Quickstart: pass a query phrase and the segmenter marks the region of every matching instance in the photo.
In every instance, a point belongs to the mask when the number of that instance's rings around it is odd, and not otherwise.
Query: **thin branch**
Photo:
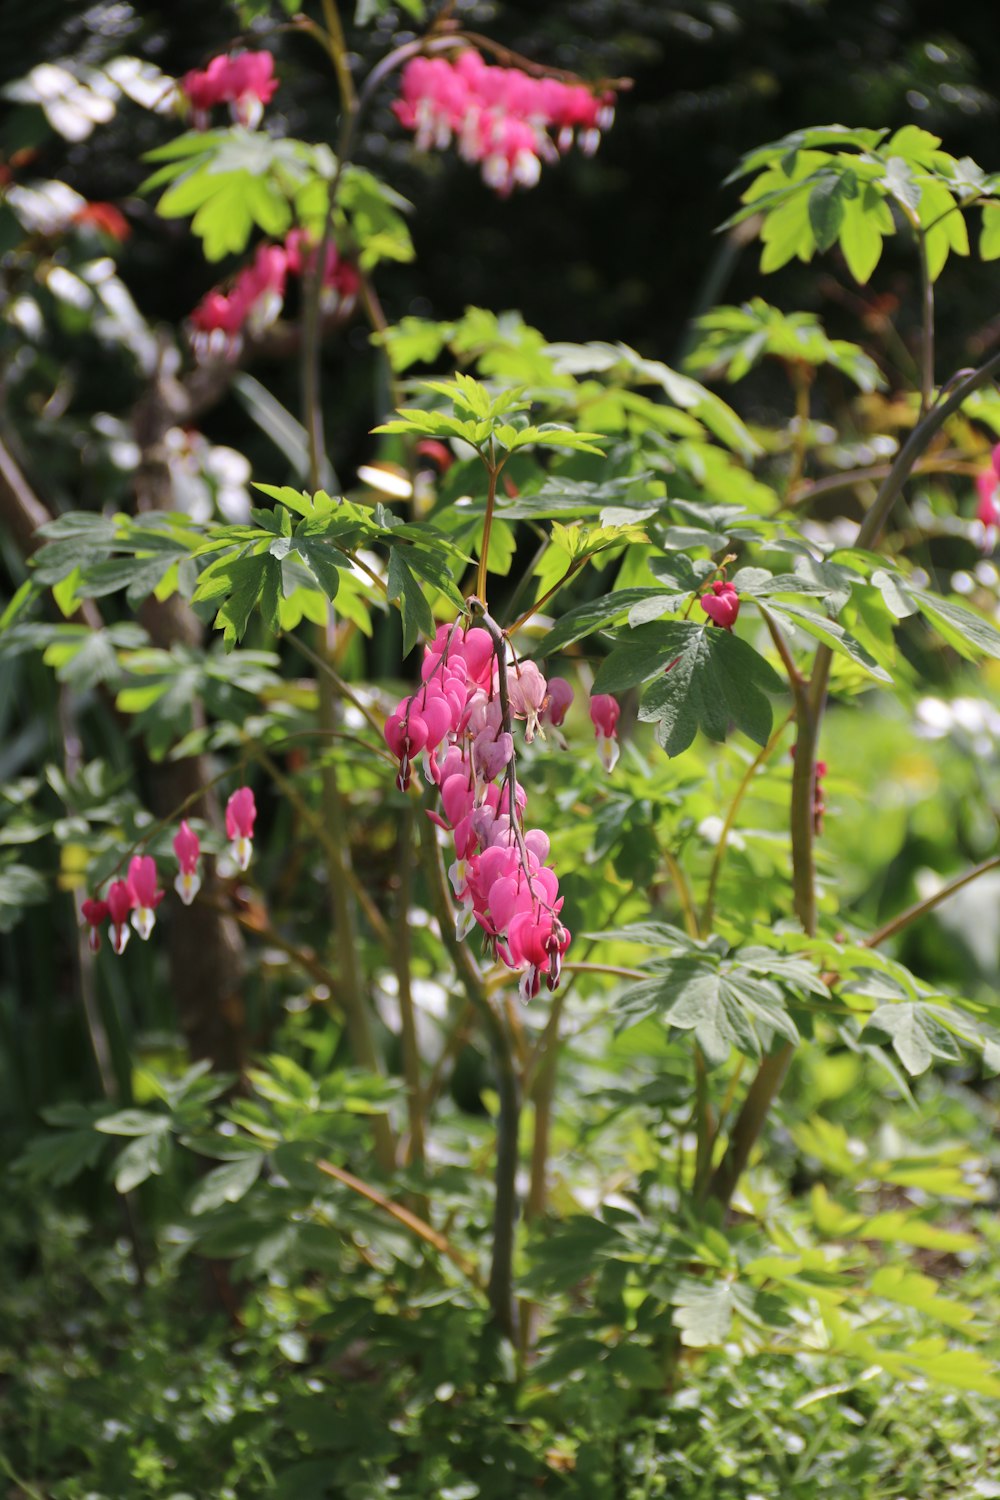
[[[990,871],[1000,867],[1000,854],[986,860],[947,883],[931,895],[912,905],[878,929],[864,940],[863,946],[873,948],[878,946],[946,901],[951,895]]]
[[[394,950],[397,979],[404,1080],[406,1085],[409,1134],[407,1159],[422,1169],[425,1159],[424,1100],[421,1079],[421,1065],[411,981],[411,953],[410,930],[414,844],[414,811],[412,802],[408,802],[400,820],[397,858],[399,871],[397,926]]]
[[[796,911],[807,934],[816,933],[816,913],[812,863],[814,767],[819,729],[824,709],[833,654],[828,646],[820,645],[815,656],[806,705],[797,700],[798,739],[792,791],[792,848]],[[897,456],[861,526],[856,543],[859,548],[872,548],[877,542],[895,502],[921,454],[953,414],[960,410],[966,398],[1000,372],[1000,351],[978,368],[956,378],[951,395],[931,408],[920,420]],[[712,1177],[709,1192],[723,1204],[728,1203],[786,1075],[794,1050],[793,1044],[786,1043],[762,1061],[737,1118],[724,1156]]]
[[[663,857],[680,904],[688,936],[696,940],[701,936],[697,914],[689,885],[682,869],[675,855],[669,850],[663,850]]]
[[[318,1169],[380,1209],[455,1265],[478,1291],[483,1292],[482,1283],[475,1265],[442,1234],[410,1210],[388,1198],[376,1188],[323,1158],[315,1162]]]
[[[562,577],[555,583],[533,604],[525,611],[510,625],[506,628],[509,635],[523,627],[539,610],[579,572],[588,559],[582,558],[573,562]]]
[[[709,932],[714,914],[715,896],[728,845],[728,841],[741,805],[758,771],[770,758],[794,715],[794,707],[788,713],[746,769],[727,812],[715,851],[709,877],[708,886],[700,924],[702,932]]]
[[[486,1027],[496,1068],[500,1110],[497,1129],[492,1257],[488,1286],[489,1301],[497,1326],[517,1345],[517,1310],[513,1287],[513,1256],[517,1209],[516,1178],[517,1173],[520,1111],[520,1089],[514,1069],[504,1019],[489,999],[480,969],[465,944],[455,934],[449,894],[434,825],[425,817],[421,826],[423,860],[432,906],[437,916],[441,938],[469,1000]]]
[[[784,667],[797,703],[804,687],[804,680],[801,673],[795,663],[787,642],[777,623],[766,607],[757,601],[759,610]]]
[[[497,466],[493,440],[491,437],[489,461],[484,458],[488,474],[488,487],[483,531],[477,575],[477,595],[481,599],[485,610],[487,600],[488,557],[496,498],[497,481],[502,463]]]
[[[328,677],[340,696],[361,712],[378,737],[380,744],[373,749],[395,767],[395,759],[382,747],[383,726],[370,707],[360,699],[327,661],[292,632],[284,638],[314,665],[320,673]]]
[[[935,340],[934,315],[934,287],[930,272],[926,231],[916,228],[921,280],[921,301],[922,317],[920,355],[921,385],[921,416],[925,415],[931,408],[934,390],[934,360]]]
[[[329,859],[339,858],[339,852],[323,819],[314,812],[293,781],[282,772],[263,747],[253,744],[251,753],[279,789],[289,800],[324,848]],[[393,951],[393,940],[388,924],[352,867],[348,866],[346,872],[348,880],[371,928],[388,957]]]
[[[789,492],[784,504],[792,506],[807,502],[819,496],[857,487],[860,484],[885,480],[891,472],[892,464],[882,464],[854,469],[815,480],[802,483]],[[948,474],[974,477],[981,466],[958,457],[952,458],[946,453],[935,457],[918,460],[912,467],[912,474]]]

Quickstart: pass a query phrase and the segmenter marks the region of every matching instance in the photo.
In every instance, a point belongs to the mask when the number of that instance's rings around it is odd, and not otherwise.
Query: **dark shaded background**
[[[995,0],[963,0],[950,7],[914,0],[694,0],[686,6],[637,0],[579,0],[546,6],[509,0],[501,5],[457,4],[462,21],[528,56],[589,76],[630,76],[635,88],[622,97],[616,125],[593,162],[573,154],[535,189],[500,202],[453,154],[417,162],[389,110],[393,90],[389,83],[369,118],[358,153],[414,201],[415,266],[385,268],[378,281],[389,319],[410,311],[449,317],[470,304],[519,309],[554,339],[620,338],[662,358],[675,357],[689,311],[709,300],[738,300],[761,289],[754,250],[743,252],[726,276],[714,230],[735,206],[738,189],[719,186],[746,149],[806,123],[921,124],[943,136],[948,150],[996,166],[1000,22]],[[137,231],[124,258],[124,273],[144,311],[176,322],[214,280],[183,225],[164,225],[137,199],[136,152],[167,137],[170,123],[130,108],[76,147],[53,140],[37,110],[11,109],[0,132],[4,154],[35,136],[43,148],[26,175],[62,175],[90,198],[125,200]],[[0,82],[22,75],[37,61],[69,55],[96,61],[118,50],[137,52],[177,75],[231,42],[240,24],[231,6],[202,0],[82,6],[43,0],[30,6],[6,0],[0,7]],[[289,133],[313,139],[334,136],[337,98],[324,56],[309,39],[264,19],[254,24],[262,41],[276,52],[283,84],[273,107]],[[763,284],[767,297],[786,307],[822,304],[834,321],[852,321],[858,309],[852,285],[832,258],[820,276],[797,266]],[[992,271],[971,268],[945,291],[941,322],[948,361],[948,328],[970,329],[989,318]],[[389,10],[378,25],[355,32],[359,73],[399,35],[406,16]],[[873,290],[905,296],[910,258],[889,251]]]

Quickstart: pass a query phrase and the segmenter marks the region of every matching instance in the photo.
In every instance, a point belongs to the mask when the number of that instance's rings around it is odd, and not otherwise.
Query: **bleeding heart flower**
[[[615,698],[606,694],[596,694],[590,698],[590,716],[595,728],[595,736],[598,742],[599,755],[605,770],[610,773],[616,765],[619,753],[619,747],[617,737],[617,724],[620,714],[620,706]]]
[[[180,869],[174,883],[174,887],[184,905],[189,907],[201,886],[201,882],[197,869],[200,856],[200,841],[185,819],[173,839],[173,847]]]
[[[149,856],[137,856],[130,860],[128,882],[133,892],[134,908],[131,918],[132,925],[143,941],[148,939],[155,924],[155,910],[164,898],[164,891],[158,887],[158,875],[154,859]]]
[[[129,915],[136,904],[135,894],[129,880],[117,880],[111,884],[108,892],[107,903],[110,919],[111,940],[113,951],[118,955],[123,953],[129,939],[130,933],[128,922]]]
[[[231,840],[233,856],[240,870],[244,871],[248,868],[252,853],[252,840],[256,815],[255,797],[251,788],[245,786],[236,790],[228,799],[225,816],[227,837]]]
[[[712,593],[703,596],[700,602],[702,608],[714,624],[731,631],[739,613],[740,603],[738,593],[733,584],[726,580],[715,580],[712,585]]]
[[[99,951],[101,945],[100,928],[109,915],[109,906],[107,901],[93,898],[88,898],[81,903],[81,911],[84,919],[90,926],[88,941],[91,951],[95,953]]]

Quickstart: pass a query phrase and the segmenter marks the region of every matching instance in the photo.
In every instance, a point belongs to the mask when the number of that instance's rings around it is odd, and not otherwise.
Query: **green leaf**
[[[909,1074],[915,1076],[925,1072],[935,1057],[954,1063],[961,1060],[961,1051],[954,1037],[940,1022],[936,1009],[924,1003],[905,1001],[879,1006],[867,1019],[866,1028],[884,1032],[891,1040],[893,1048]]]
[[[994,203],[988,203],[983,206],[983,220],[979,243],[979,253],[982,260],[989,261],[1000,258],[1000,204]]]
[[[973,660],[983,654],[1000,660],[1000,631],[984,617],[963,606],[935,594],[930,594],[911,588],[909,592],[920,611],[937,633],[963,657]]]
[[[429,638],[434,634],[434,624],[432,612],[419,584],[400,548],[391,548],[387,574],[387,595],[390,600],[400,599],[403,633],[403,654],[408,656],[421,634]]]
[[[658,677],[646,691],[639,712],[640,720],[657,723],[657,739],[669,755],[677,756],[689,747],[699,726],[712,740],[724,740],[731,725],[748,734],[757,744],[765,745],[772,726],[772,709],[764,693],[783,693],[785,685],[761,655],[740,638],[713,625],[684,622],[640,626],[601,666],[595,679],[595,691],[618,691]]]
[[[216,616],[215,626],[224,628],[224,638],[227,644],[233,644],[242,640],[252,611],[263,589],[269,563],[274,564],[274,559],[257,555],[237,559],[227,563],[218,576],[228,591],[228,597]],[[211,597],[202,592],[201,597]],[[200,596],[197,590],[194,598]]]
[[[921,189],[915,180],[911,165],[900,156],[890,156],[887,161],[885,174],[880,183],[894,199],[915,214],[920,206],[921,196]]]
[[[259,1153],[227,1163],[209,1172],[196,1187],[189,1202],[189,1209],[192,1214],[199,1215],[217,1208],[226,1203],[234,1203],[242,1199],[256,1181],[262,1169],[265,1155]]]
[[[874,187],[869,183],[857,197],[843,203],[843,218],[839,238],[840,246],[849,269],[857,282],[862,285],[868,282],[881,257],[884,236],[894,232],[891,212]]]
[[[747,1310],[750,1304],[750,1291],[724,1280],[709,1282],[687,1278],[679,1283],[672,1296],[673,1322],[681,1331],[681,1343],[688,1347],[703,1348],[723,1344],[729,1333],[734,1314],[738,1310]]]
[[[849,171],[837,171],[821,176],[811,189],[808,200],[808,213],[810,225],[818,248],[822,251],[828,250],[837,240],[843,220],[845,199],[857,196],[857,180],[855,174]]]
[[[155,1112],[136,1109],[126,1109],[103,1117],[95,1122],[95,1129],[106,1134],[137,1137],[164,1133],[170,1129],[170,1117],[162,1112]]]
[[[849,632],[837,622],[799,605],[772,601],[767,605],[769,611],[784,618],[827,645],[835,652],[848,658],[870,675],[880,681],[891,683],[891,676]]]
[[[633,606],[648,599],[661,597],[662,593],[660,589],[650,587],[619,590],[576,607],[565,614],[537,648],[535,654],[542,657],[563,649],[599,629],[624,618]]]
[[[903,578],[899,575],[880,568],[873,571],[870,581],[879,591],[889,611],[895,618],[904,618],[916,613],[919,607]]]
[[[128,1145],[117,1157],[115,1163],[115,1185],[118,1192],[128,1193],[152,1175],[161,1175],[169,1164],[172,1154],[172,1146],[169,1134],[159,1133],[139,1136]]]
[[[599,667],[595,676],[594,692],[621,692],[646,682],[663,670],[680,642],[687,641],[687,632],[700,628],[694,625],[647,623],[628,631]]]
[[[620,1004],[630,1024],[654,1014],[680,1030],[692,1030],[709,1066],[724,1064],[732,1045],[742,1054],[759,1060],[770,1045],[772,1033],[776,1032],[795,1042],[799,1036],[778,986],[745,971],[737,963],[714,964],[708,956],[682,957],[671,962],[666,972],[623,991]]]

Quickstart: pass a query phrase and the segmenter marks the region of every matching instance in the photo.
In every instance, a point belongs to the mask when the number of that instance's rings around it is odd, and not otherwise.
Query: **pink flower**
[[[979,496],[976,517],[984,527],[996,526],[1000,521],[1000,503],[997,498],[997,493],[1000,479],[994,459],[994,466],[989,469],[981,471],[976,475],[976,484]],[[1000,451],[1000,444],[994,452]]]
[[[95,953],[99,951],[101,945],[100,928],[109,915],[109,906],[107,901],[93,898],[86,898],[81,905],[81,912],[84,919],[90,926],[90,931],[88,940],[91,951]]]
[[[701,597],[701,607],[715,625],[730,631],[739,614],[740,604],[738,593],[732,583],[726,580],[715,580],[712,585],[712,592]]]
[[[540,975],[546,974],[548,988],[554,991],[559,981],[562,958],[570,942],[570,933],[553,913],[540,908],[517,913],[511,918],[507,938],[510,955],[516,967],[525,966],[519,986],[520,995],[526,1001],[536,996],[540,988]]]
[[[530,661],[516,665],[512,673],[508,672],[508,688],[511,711],[516,717],[525,719],[525,741],[530,744],[539,725],[539,717],[546,700],[547,692],[546,680],[536,665]]]
[[[164,891],[158,887],[158,875],[154,859],[149,856],[135,856],[129,864],[128,883],[133,893],[134,907],[131,918],[132,924],[142,940],[147,940],[155,924],[155,910],[164,898]]]
[[[200,854],[200,841],[185,819],[181,824],[173,840],[173,847],[180,869],[173,885],[185,907],[191,905],[202,884],[197,871]]]
[[[270,102],[279,85],[274,75],[273,57],[268,51],[238,53],[230,59],[224,98],[231,102],[234,118],[243,125],[253,129],[259,122],[265,105]]]
[[[550,677],[548,681],[548,699],[541,717],[543,721],[557,728],[562,725],[574,697],[573,689],[567,680],[560,677]]]
[[[351,262],[342,258],[335,244],[329,243],[326,249],[323,272],[323,301],[328,311],[333,312],[342,306],[346,309],[354,302],[360,287],[360,277],[357,267]],[[318,249],[304,229],[297,228],[290,231],[285,239],[284,248],[288,270],[294,275],[313,275],[316,266]]]
[[[107,903],[111,926],[111,940],[113,951],[118,955],[123,953],[130,935],[128,920],[130,913],[136,904],[135,894],[129,880],[117,880],[111,884],[108,892]]]
[[[279,85],[273,74],[273,57],[268,52],[243,52],[230,56],[223,55],[213,58],[205,70],[191,70],[183,78],[180,85],[194,109],[196,128],[203,128],[207,123],[207,115],[212,108],[221,103],[230,103],[232,116],[240,124],[252,128],[259,123],[265,105],[269,103]]]
[[[236,790],[228,799],[225,817],[227,837],[231,840],[231,851],[239,869],[244,872],[249,866],[252,852],[252,842],[256,812],[255,798],[251,788],[245,786]]]
[[[607,694],[596,694],[590,698],[590,715],[595,731],[601,763],[609,774],[616,764],[619,754],[617,735],[617,724],[620,714],[620,706],[615,698]]]
[[[480,165],[484,181],[505,197],[515,186],[532,187],[539,179],[542,161],[553,161],[577,139],[584,152],[593,153],[602,133],[613,121],[614,94],[596,95],[583,85],[533,77],[520,69],[487,65],[479,53],[467,48],[452,63],[442,58],[413,57],[401,73],[401,98],[392,106],[403,127],[414,131],[418,150],[444,149],[456,138],[462,158]],[[558,151],[550,133],[556,133]]]

